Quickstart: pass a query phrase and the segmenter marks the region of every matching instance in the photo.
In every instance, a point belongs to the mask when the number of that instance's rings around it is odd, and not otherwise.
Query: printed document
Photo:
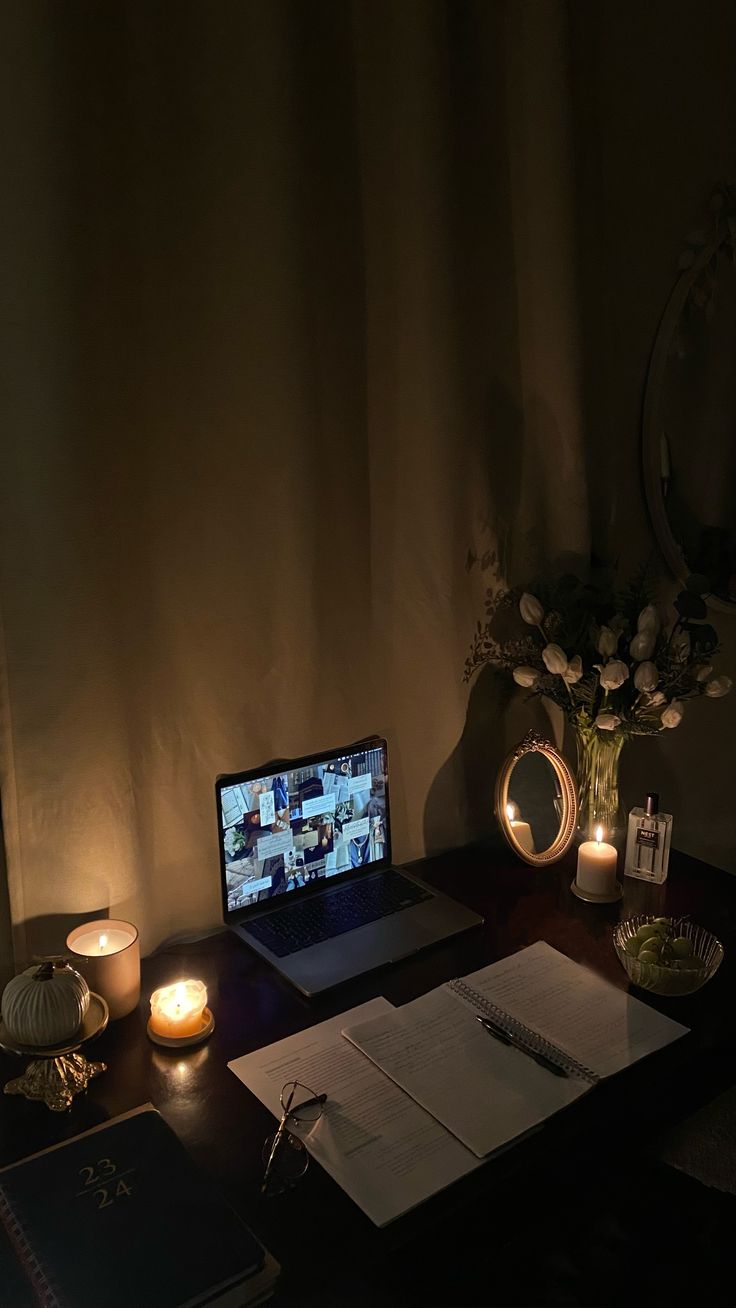
[[[280,1094],[284,1082],[294,1078],[328,1097],[321,1119],[310,1128],[298,1130],[310,1153],[378,1226],[383,1226],[478,1166],[477,1157],[340,1034],[341,1028],[395,1011],[387,1000],[381,997],[229,1063],[229,1067],[278,1119],[281,1115]]]
[[[481,1159],[536,1126],[591,1089],[589,1084],[577,1078],[556,1076],[525,1053],[498,1042],[476,1020],[460,998],[445,986],[365,1023],[346,1024],[344,1034],[404,1090],[426,1108]]]

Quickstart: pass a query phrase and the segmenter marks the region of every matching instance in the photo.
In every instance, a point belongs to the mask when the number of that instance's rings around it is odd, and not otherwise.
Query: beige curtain
[[[480,794],[509,728],[469,729],[463,663],[485,590],[551,555],[588,552],[588,523],[580,443],[564,5],[453,0],[262,0],[258,3],[29,4],[4,9],[4,122],[12,122],[3,217],[9,283],[3,359],[7,405],[1,454],[2,802],[17,959],[60,945],[71,923],[98,909],[139,923],[143,948],[220,921],[214,782],[218,773],[345,742],[376,730],[390,737],[396,858],[467,841],[490,823],[490,794]],[[486,572],[465,569],[469,551],[492,559]]]

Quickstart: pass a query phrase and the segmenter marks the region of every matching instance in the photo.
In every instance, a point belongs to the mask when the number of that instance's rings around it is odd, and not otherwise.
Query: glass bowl
[[[656,921],[653,915],[637,915],[620,922],[613,932],[613,943],[618,958],[632,983],[655,994],[666,996],[688,995],[695,992],[714,976],[723,959],[724,951],[722,944],[711,932],[685,919],[670,918],[676,936],[684,936],[691,942],[692,954],[700,962],[700,966],[680,969],[659,964],[643,963],[625,951],[626,942],[634,936],[640,926]]]

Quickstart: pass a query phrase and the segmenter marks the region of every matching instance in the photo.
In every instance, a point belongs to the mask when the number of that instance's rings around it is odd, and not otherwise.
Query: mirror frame
[[[514,853],[526,863],[533,866],[545,866],[562,858],[568,851],[573,841],[577,823],[578,801],[576,785],[568,763],[548,739],[533,730],[528,732],[519,745],[509,753],[499,770],[495,791],[495,815],[507,842]],[[524,756],[535,752],[543,754],[552,766],[560,786],[563,805],[563,815],[559,833],[553,844],[541,853],[531,854],[523,848],[512,832],[507,814],[509,783],[514,767]]]
[[[692,243],[681,258],[681,271],[670,294],[658,326],[647,373],[642,412],[642,462],[646,500],[655,537],[667,564],[679,583],[683,586],[694,570],[687,563],[680,545],[673,533],[667,515],[661,480],[662,455],[660,438],[663,433],[662,406],[665,374],[677,325],[693,287],[710,261],[723,245],[733,240],[729,218],[735,214],[729,192],[725,188],[715,194],[721,197],[720,215],[713,225],[713,234],[697,251]],[[709,608],[719,612],[734,613],[736,605],[711,594],[704,594],[704,598]],[[692,261],[684,268],[682,260],[687,258],[692,253]]]

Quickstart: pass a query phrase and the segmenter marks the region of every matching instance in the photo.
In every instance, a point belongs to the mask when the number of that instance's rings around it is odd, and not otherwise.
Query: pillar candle
[[[520,846],[527,852],[532,854],[536,852],[530,824],[518,817],[519,811],[515,804],[509,803],[506,810],[510,829]]]
[[[603,840],[603,831],[600,826],[596,831],[596,840],[584,842],[579,848],[578,854],[576,882],[580,889],[594,895],[610,895],[615,893],[618,885],[616,874],[617,862],[617,853],[616,848]]]

